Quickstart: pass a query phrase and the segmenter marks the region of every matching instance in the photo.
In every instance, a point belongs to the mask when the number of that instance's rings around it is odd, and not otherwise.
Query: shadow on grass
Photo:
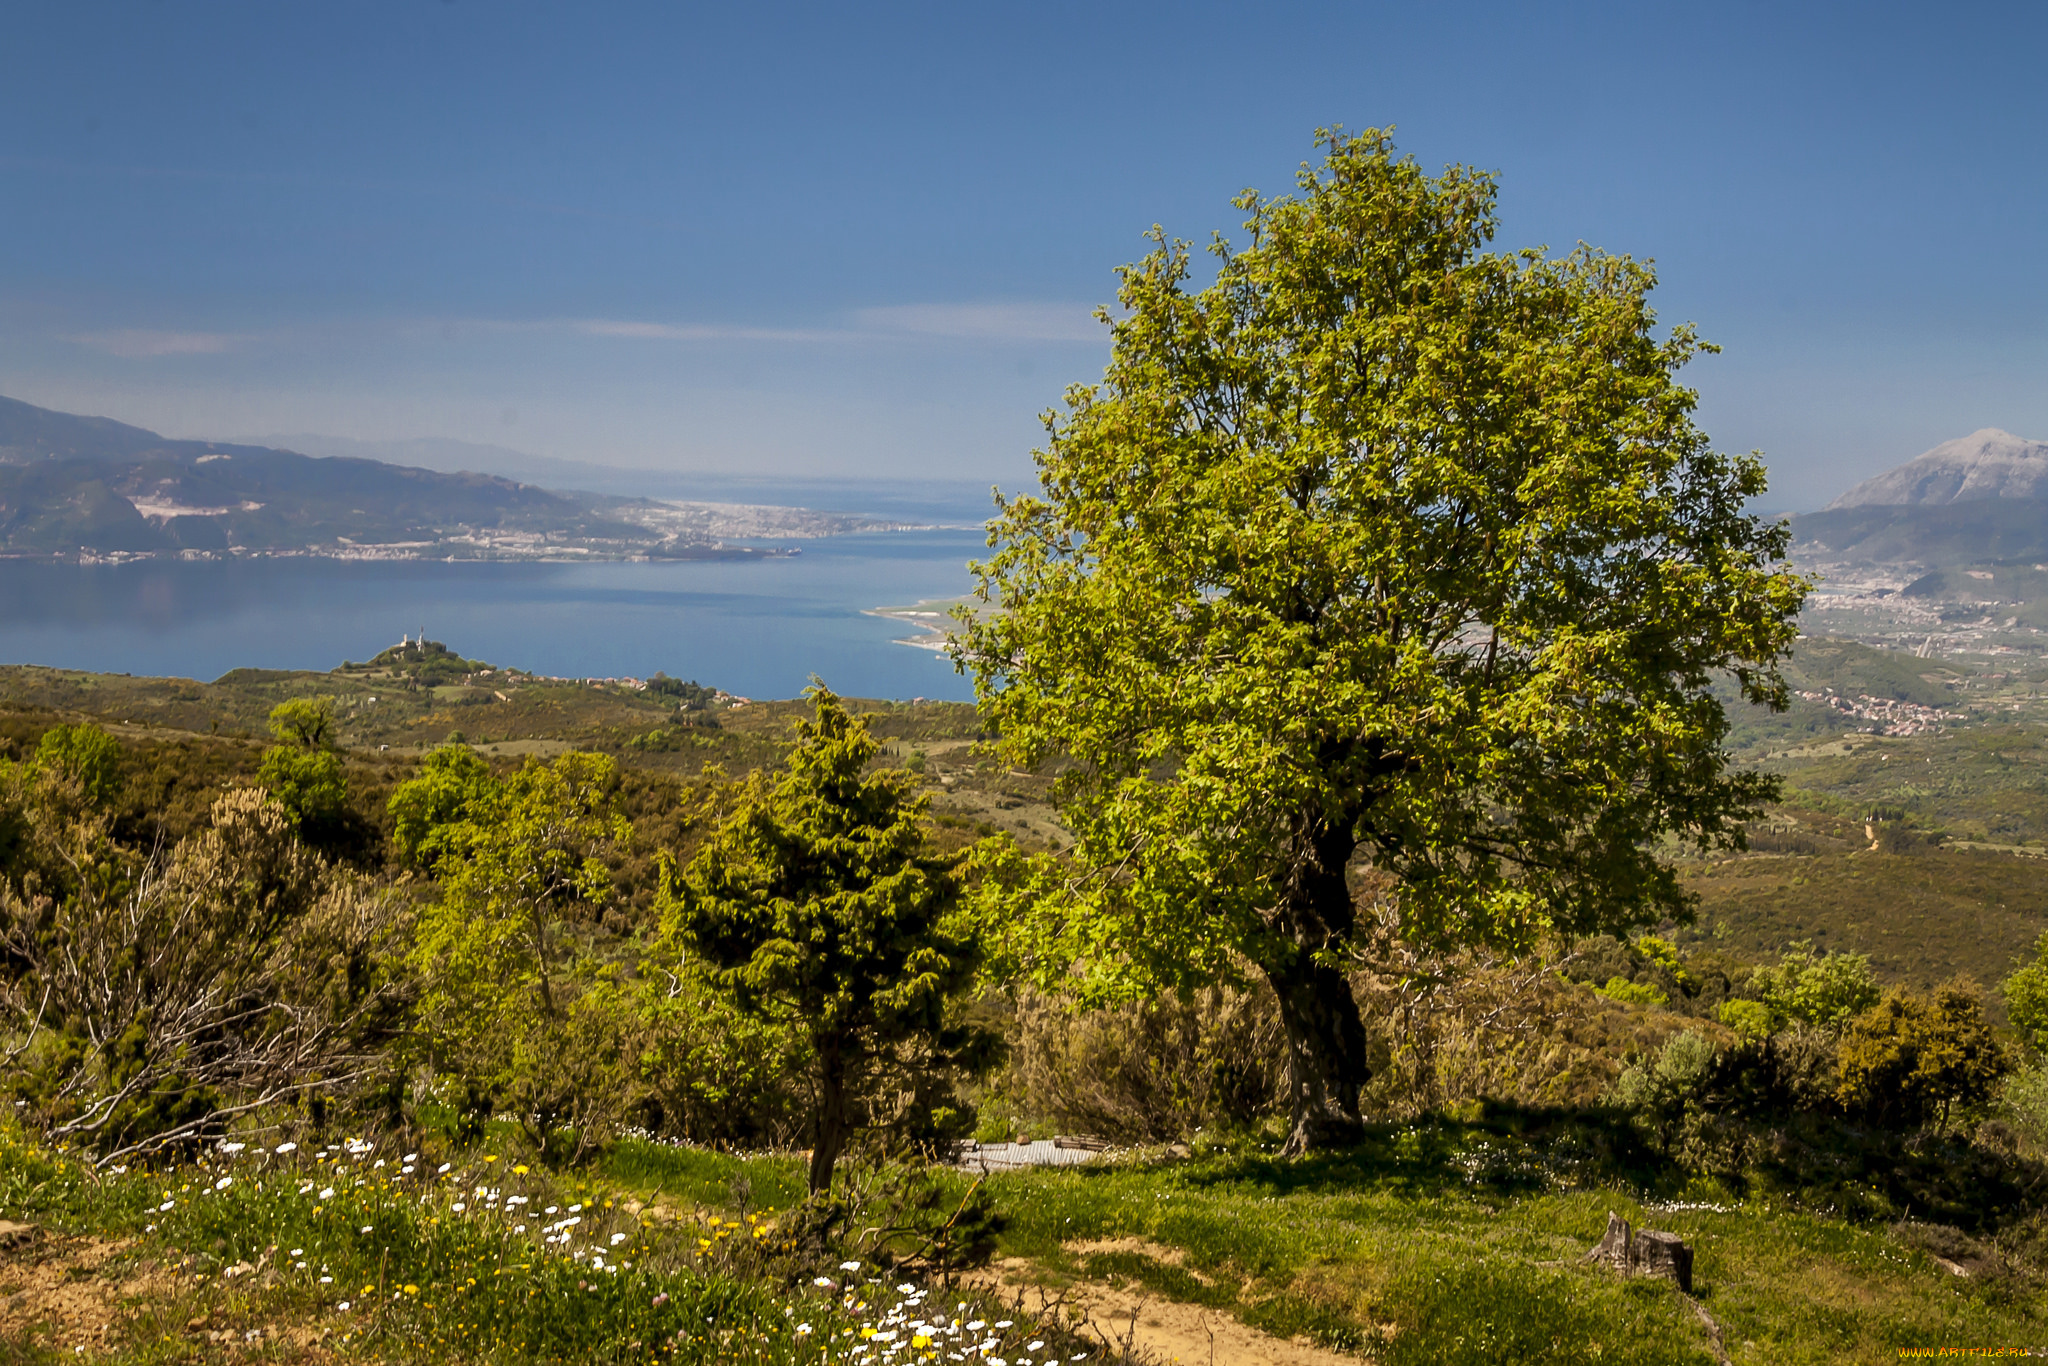
[[[1181,1179],[1191,1188],[1252,1185],[1274,1196],[1374,1192],[1414,1199],[1456,1194],[1504,1199],[1552,1188],[1560,1178],[1622,1185],[1649,1192],[1682,1187],[1689,1177],[1677,1163],[1659,1153],[1621,1112],[1598,1108],[1538,1109],[1490,1104],[1473,1120],[1435,1116],[1407,1123],[1370,1126],[1363,1140],[1350,1148],[1291,1158],[1269,1153],[1239,1153],[1192,1163]]]
[[[1795,1114],[1748,1122],[1708,1116],[1668,1150],[1658,1145],[1623,1111],[1601,1107],[1535,1108],[1490,1103],[1474,1118],[1432,1117],[1400,1125],[1376,1125],[1353,1147],[1293,1158],[1262,1152],[1239,1152],[1201,1159],[1177,1168],[1177,1182],[1186,1189],[1250,1192],[1272,1197],[1377,1193],[1411,1200],[1452,1196],[1501,1201],[1561,1188],[1610,1187],[1649,1201],[1715,1192],[1733,1199],[1763,1198],[1859,1222],[1915,1219],[1982,1233],[2040,1220],[2048,1206],[2048,1167],[1986,1137],[1874,1130],[1828,1115]],[[1106,1176],[1115,1168],[1080,1169]]]

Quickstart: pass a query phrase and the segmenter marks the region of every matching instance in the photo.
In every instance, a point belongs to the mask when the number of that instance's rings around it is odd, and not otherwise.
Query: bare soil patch
[[[36,1341],[49,1348],[84,1348],[88,1354],[109,1350],[124,1337],[125,1321],[138,1304],[174,1293],[174,1279],[151,1262],[131,1262],[123,1256],[131,1243],[90,1238],[71,1239],[43,1234],[19,1240],[0,1257],[0,1340],[21,1344]]]
[[[1084,1312],[1090,1325],[1119,1350],[1128,1345],[1137,1359],[1173,1366],[1357,1366],[1360,1360],[1301,1339],[1282,1339],[1249,1326],[1220,1310],[1153,1297],[1138,1289],[1093,1281],[1079,1282],[1054,1289],[1029,1259],[1011,1258],[995,1263],[977,1278],[980,1285],[1013,1300],[1022,1295],[1022,1306],[1031,1312],[1062,1302],[1069,1311]],[[1185,1257],[1182,1252],[1135,1237],[1077,1242],[1067,1246],[1077,1254],[1136,1253],[1178,1266]]]
[[[333,1356],[322,1344],[326,1331],[296,1323],[265,1323],[261,1311],[237,1293],[228,1303],[159,1263],[129,1256],[133,1241],[62,1237],[37,1230],[31,1236],[0,1240],[0,1347],[25,1352],[38,1349],[88,1361],[122,1350],[171,1348],[171,1359],[217,1362],[329,1362]]]

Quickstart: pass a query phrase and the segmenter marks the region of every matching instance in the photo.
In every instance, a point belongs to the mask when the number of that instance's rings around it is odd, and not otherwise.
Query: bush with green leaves
[[[286,813],[257,790],[235,788],[214,803],[211,824],[167,852],[128,849],[108,837],[105,814],[38,826],[34,838],[50,848],[40,862],[70,869],[69,880],[45,880],[33,868],[0,886],[0,1027],[19,1041],[0,1066],[23,1116],[57,1139],[95,1151],[104,1161],[217,1132],[237,1115],[320,1096],[343,1100],[380,1070],[403,994],[392,956],[401,922],[389,898],[325,864],[297,839]]]
[[[1953,1110],[1975,1111],[1991,1100],[2013,1063],[1985,1020],[1977,992],[1967,983],[1953,982],[1938,988],[1932,996],[1896,990],[1853,1020],[1841,1034],[1838,1097],[1846,1108],[1883,1127],[1907,1128],[1933,1121],[1938,1131],[1947,1128]]]
[[[1012,1049],[1002,1087],[1016,1109],[1051,1122],[1062,1130],[1137,1142],[1187,1139],[1199,1132],[1243,1132],[1285,1106],[1283,1045],[1277,1009],[1267,989],[1214,986],[1139,1002],[1086,1010],[1027,988],[1020,993],[1011,1029]]]
[[[1655,1057],[1638,1059],[1623,1070],[1613,1093],[1614,1102],[1641,1117],[1656,1135],[1661,1146],[1668,1152],[1690,1105],[1695,1103],[1715,1064],[1717,1050],[1711,1040],[1689,1030],[1670,1037]]]
[[[619,1041],[630,1025],[630,1012],[612,971],[577,958],[575,929],[598,918],[611,894],[606,857],[629,837],[630,827],[616,809],[617,768],[606,756],[571,752],[549,764],[533,761],[503,780],[480,778],[458,757],[422,778],[393,794],[393,811],[434,810],[454,818],[417,834],[409,848],[437,850],[438,895],[421,913],[411,961],[423,984],[417,1014],[419,1032],[449,1100],[474,1120],[509,1109],[548,1161],[569,1161],[605,1141],[624,1117],[627,1094]],[[429,801],[452,773],[469,785],[460,803]]]
[[[431,869],[445,853],[459,853],[464,839],[490,823],[490,808],[504,790],[483,758],[464,744],[452,743],[438,747],[427,756],[416,773],[393,793],[386,807],[394,822],[392,840],[403,862]]]
[[[1675,1012],[1712,1018],[1731,992],[1731,965],[1714,953],[1683,947],[1662,934],[1643,934],[1632,939],[1618,935],[1585,936],[1572,941],[1570,953],[1559,964],[1563,979],[1587,984],[1598,994],[1624,1003],[1656,1005]]]
[[[2002,983],[2001,990],[2012,1026],[2036,1053],[2048,1053],[2048,933],[2044,933],[2035,944],[2036,960],[2017,970]]]
[[[2000,1090],[1995,1114],[2038,1156],[2048,1156],[2048,1061],[2037,1061],[2032,1065],[2015,1071],[2007,1077]]]
[[[1594,989],[1597,994],[1622,1003],[1658,1006],[1666,1005],[1669,999],[1663,991],[1651,984],[1634,982],[1627,978],[1617,975]]]
[[[1792,943],[1776,965],[1760,969],[1750,978],[1749,989],[1771,1012],[1775,1028],[1796,1021],[1834,1031],[1877,1003],[1881,994],[1865,954],[1826,951],[1816,952],[1809,940]]]
[[[634,991],[635,1028],[629,1040],[634,1110],[648,1132],[721,1150],[800,1147],[806,1136],[811,1095],[807,1080],[814,1068],[807,1035],[799,1022],[773,1020],[739,1010],[700,961],[679,962],[658,953],[645,960]]]
[[[122,786],[122,757],[119,743],[105,729],[89,724],[53,726],[41,736],[31,766],[38,771],[58,774],[76,785],[86,801],[95,806],[106,806]]]
[[[281,703],[271,711],[268,724],[277,743],[265,752],[257,778],[258,785],[268,792],[309,842],[323,848],[339,843],[347,815],[347,785],[340,758],[333,748],[332,699],[296,698]]]
[[[1818,1115],[1834,1112],[1835,1052],[1831,1037],[1810,1027],[1800,1026],[1780,1034],[1748,1037],[1726,1047],[1690,1030],[1670,1037],[1656,1056],[1637,1059],[1624,1069],[1609,1100],[1631,1112],[1664,1151],[1689,1169],[1735,1176],[1757,1153],[1768,1129],[1801,1114]]]
[[[1776,1021],[1769,1006],[1760,1001],[1748,999],[1736,999],[1723,1002],[1716,1013],[1721,1023],[1745,1039],[1766,1038],[1774,1032]]]

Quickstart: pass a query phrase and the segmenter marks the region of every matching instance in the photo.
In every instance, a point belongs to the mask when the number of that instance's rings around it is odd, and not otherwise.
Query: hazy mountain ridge
[[[1795,550],[1803,555],[1842,557],[1863,561],[1929,567],[1999,560],[2029,560],[2048,557],[2048,498],[1973,499],[1937,505],[1870,504],[1829,509],[1792,518]]]
[[[749,473],[695,469],[664,469],[542,455],[505,446],[443,438],[376,440],[298,433],[237,438],[244,442],[299,451],[318,456],[352,456],[449,472],[468,471],[488,473],[557,490],[579,490],[600,495],[654,499],[693,507],[804,508],[823,516],[849,516],[884,526],[981,525],[993,511],[988,479],[804,475],[765,470]]]
[[[336,437],[310,433],[293,433],[239,438],[265,446],[302,452],[316,457],[369,459],[447,473],[483,473],[560,490],[575,490],[619,496],[651,495],[660,492],[633,479],[639,471],[541,455],[497,445],[444,438],[415,438],[376,440]]]
[[[348,455],[318,457],[264,446],[174,439],[108,419],[64,414],[0,398],[0,554],[104,556],[302,554],[363,558],[669,558],[772,553],[722,544],[725,537],[812,537],[880,527],[871,520],[795,509],[680,504],[591,493],[560,493],[492,473],[434,470]]]

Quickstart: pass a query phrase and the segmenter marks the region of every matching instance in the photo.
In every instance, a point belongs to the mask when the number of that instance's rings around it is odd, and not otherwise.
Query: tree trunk
[[[1348,981],[1340,970],[1315,962],[1304,948],[1286,968],[1267,968],[1266,974],[1275,991],[1288,1050],[1287,1067],[1291,1128],[1285,1151],[1289,1155],[1354,1143],[1363,1132],[1359,1095],[1370,1076],[1365,1031]]]
[[[1283,963],[1265,965],[1265,974],[1276,992],[1281,1023],[1287,1040],[1291,1132],[1284,1150],[1289,1155],[1354,1143],[1362,1136],[1361,1091],[1371,1075],[1365,1030],[1348,979],[1341,969],[1315,960],[1316,951],[1342,947],[1355,929],[1355,915],[1345,870],[1356,844],[1347,822],[1318,822],[1302,840],[1302,852],[1284,892],[1275,925],[1293,943],[1295,952]]]
[[[819,1057],[819,1084],[815,1139],[808,1174],[808,1190],[815,1195],[829,1190],[836,1161],[845,1149],[850,1133],[848,1102],[842,1063],[836,1053],[821,1050]]]

